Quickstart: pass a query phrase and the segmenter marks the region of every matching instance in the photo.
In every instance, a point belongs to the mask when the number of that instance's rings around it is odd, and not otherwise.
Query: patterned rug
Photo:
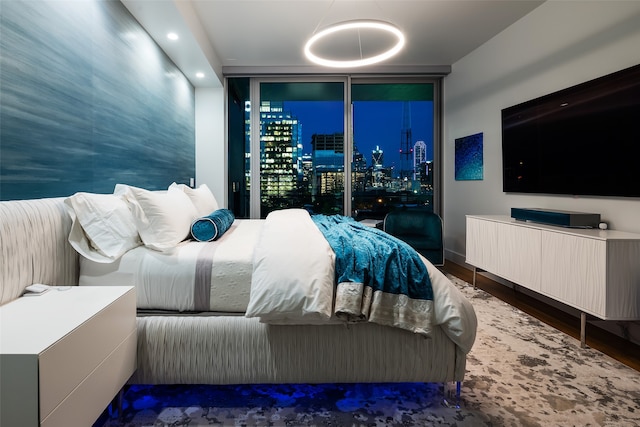
[[[357,384],[222,386],[135,386],[126,390],[121,421],[110,416],[107,410],[93,427],[191,426],[458,426],[583,426],[626,427],[640,426],[640,373],[593,349],[582,349],[578,341],[453,276],[448,276],[474,304],[479,324],[476,343],[468,356],[467,371],[458,407],[445,405],[442,384]]]

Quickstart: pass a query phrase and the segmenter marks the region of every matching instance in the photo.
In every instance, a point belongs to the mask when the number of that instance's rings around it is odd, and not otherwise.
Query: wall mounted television
[[[503,192],[625,197],[640,197],[640,64],[632,67],[531,100],[502,110],[502,140]]]

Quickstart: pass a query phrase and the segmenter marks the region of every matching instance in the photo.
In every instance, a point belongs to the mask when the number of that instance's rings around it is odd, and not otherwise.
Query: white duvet
[[[278,324],[309,324],[339,322],[333,314],[335,279],[335,256],[331,248],[306,211],[299,209],[289,209],[270,213],[266,220],[254,253],[254,267],[250,298],[246,316],[259,318],[262,322]],[[466,353],[470,350],[475,339],[477,320],[474,310],[470,303],[450,281],[439,270],[423,257],[421,257],[428,270],[434,292],[432,325],[426,325],[425,330],[439,325],[451,339]]]
[[[297,209],[272,212],[267,220],[249,220],[237,219],[229,230],[216,242],[182,242],[172,253],[163,253],[141,246],[127,252],[118,261],[109,264],[97,263],[81,258],[80,285],[99,286],[130,285],[136,287],[137,307],[143,309],[190,312],[200,311],[245,313],[246,317],[257,317],[264,323],[285,324],[312,324],[343,323],[334,316],[335,286],[335,254],[306,211]],[[439,270],[423,258],[428,270],[434,294],[432,326],[440,326],[448,337],[466,353],[470,350],[475,339],[477,320],[472,305]]]
[[[108,264],[98,263],[82,258],[81,263],[79,284],[93,286],[130,285],[136,288],[137,308],[141,309],[181,311],[245,312],[249,299],[253,261],[253,252],[258,240],[263,221],[238,219],[221,238],[213,242],[183,242],[170,252],[160,252],[141,246],[127,252],[118,261]]]
[[[245,317],[259,317],[262,322],[288,324],[312,324],[325,323],[332,318],[335,282],[335,254],[320,231],[311,220],[307,211],[300,209],[288,209],[270,212],[261,231],[261,235],[254,252],[254,261],[250,299]]]

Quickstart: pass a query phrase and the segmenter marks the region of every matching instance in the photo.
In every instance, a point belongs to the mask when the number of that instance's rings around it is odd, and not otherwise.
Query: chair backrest
[[[388,233],[404,241],[413,247],[433,264],[437,266],[444,265],[443,223],[441,217],[437,214],[431,211],[423,210],[400,209],[389,213],[385,218],[383,228]]]
[[[428,236],[442,241],[442,221],[439,215],[434,212],[425,210],[401,210],[391,211],[384,219],[384,230],[393,235],[423,235]]]

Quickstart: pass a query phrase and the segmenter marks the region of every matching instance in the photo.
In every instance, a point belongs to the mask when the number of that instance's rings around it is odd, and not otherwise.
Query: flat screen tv
[[[502,138],[503,192],[604,196],[640,197],[640,64],[636,66],[531,100],[502,110]]]

